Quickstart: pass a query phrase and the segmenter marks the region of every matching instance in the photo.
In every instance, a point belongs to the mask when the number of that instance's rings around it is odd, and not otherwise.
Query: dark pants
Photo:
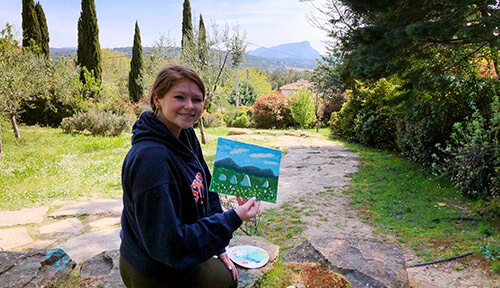
[[[237,288],[237,280],[233,280],[232,274],[218,258],[211,258],[202,264],[200,270],[192,274],[181,275],[178,277],[170,277],[167,279],[156,279],[148,278],[139,273],[120,255],[120,271],[122,279],[127,288],[131,288],[142,287],[140,288],[155,287],[180,287],[184,288],[195,287],[218,288]]]

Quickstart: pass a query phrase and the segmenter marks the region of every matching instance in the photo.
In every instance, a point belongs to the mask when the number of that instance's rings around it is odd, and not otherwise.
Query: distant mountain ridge
[[[283,59],[289,58],[300,59],[304,59],[313,60],[321,57],[320,53],[313,48],[308,41],[302,41],[302,42],[282,44],[268,48],[263,47],[252,50],[247,53],[250,55],[257,56],[266,58]]]
[[[258,177],[262,177],[269,178],[276,177],[273,172],[272,169],[261,169],[257,167],[253,166],[244,166],[242,167],[237,164],[230,158],[226,158],[219,160],[214,163],[214,167],[223,168],[246,174],[251,175]]]

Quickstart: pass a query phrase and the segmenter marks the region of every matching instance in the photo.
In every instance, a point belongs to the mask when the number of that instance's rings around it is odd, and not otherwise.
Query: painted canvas
[[[255,197],[259,200],[276,203],[281,155],[281,151],[256,145],[248,144],[219,137],[218,141],[211,184],[209,189],[213,192],[249,198]]]

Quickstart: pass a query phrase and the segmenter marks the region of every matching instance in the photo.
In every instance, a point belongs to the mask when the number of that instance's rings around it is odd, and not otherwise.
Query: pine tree
[[[101,81],[101,74],[102,70],[101,65],[101,52],[99,40],[99,35],[96,11],[94,0],[82,0],[82,8],[80,17],[78,21],[78,38],[77,61],[81,68],[86,67],[88,71],[92,72],[96,80]],[[80,77],[82,82],[85,82],[83,70]]]
[[[43,54],[48,58],[50,58],[50,54],[49,43],[50,40],[49,35],[47,23],[46,19],[45,14],[41,5],[38,1],[36,5],[35,4],[35,9],[37,17],[38,23],[39,23],[41,40],[40,44]]]
[[[22,40],[23,47],[27,47],[31,46],[30,40],[32,39],[36,45],[40,45],[41,41],[40,28],[36,14],[34,0],[23,0],[22,15],[23,42]]]
[[[206,37],[206,31],[202,15],[200,14],[198,37],[198,54],[202,69],[208,64],[208,47]]]
[[[191,9],[190,4],[190,0],[184,0],[183,9],[182,35],[181,44],[181,48],[184,50],[187,46],[189,50],[194,48],[194,41],[193,36],[194,38],[192,23]]]
[[[130,100],[134,103],[139,101],[143,96],[143,84],[142,86],[143,70],[142,45],[141,42],[140,31],[137,20],[135,26],[135,31],[131,63],[131,69],[129,73],[129,94]]]

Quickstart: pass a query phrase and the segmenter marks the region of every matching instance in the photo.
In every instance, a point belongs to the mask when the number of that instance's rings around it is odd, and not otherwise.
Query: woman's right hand
[[[235,211],[242,221],[245,221],[255,217],[259,210],[260,206],[260,201],[257,201],[255,197],[250,199],[243,198],[237,197],[237,201],[240,206],[236,207]]]

